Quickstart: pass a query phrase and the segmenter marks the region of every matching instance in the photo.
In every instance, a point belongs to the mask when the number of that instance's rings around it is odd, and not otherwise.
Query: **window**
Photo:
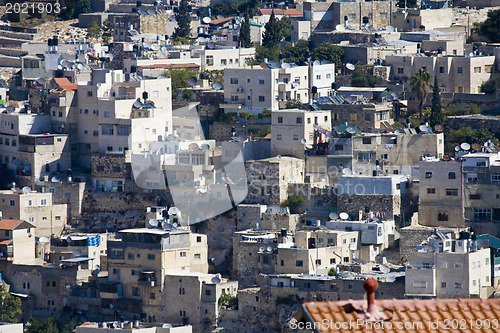
[[[371,137],[365,137],[362,139],[362,143],[365,144],[371,144]]]
[[[155,260],[155,254],[148,254],[147,257],[148,260]]]
[[[321,265],[321,259],[316,259],[315,263],[317,264],[315,265]]]
[[[128,126],[118,125],[117,128],[117,135],[120,136],[128,136],[130,133],[130,127]]]
[[[404,68],[398,68],[397,71],[398,74],[404,74]]]
[[[185,288],[181,287],[179,289],[179,293],[180,295],[184,295],[185,293]]]
[[[112,125],[102,125],[102,135],[114,135],[114,126]]]
[[[425,174],[425,178],[429,179],[432,178],[432,172],[426,172]]]
[[[58,221],[62,220],[61,219],[61,216],[55,216],[55,220]]]
[[[479,221],[491,221],[491,209],[482,209],[474,208],[474,220]]]
[[[231,95],[231,101],[233,101],[234,102],[239,100],[239,96],[237,95]]]
[[[198,243],[202,242],[202,237],[201,236],[197,236],[197,241]]]
[[[413,283],[413,287],[416,288],[427,288],[427,282],[423,281],[414,281]]]
[[[351,238],[351,243],[356,243],[356,238]]]
[[[93,96],[93,92],[91,91],[87,91],[87,95],[88,97],[92,97]]]
[[[259,102],[264,102],[265,100],[265,96],[259,96]]]
[[[330,258],[330,264],[335,264],[336,260],[335,258]]]
[[[294,135],[293,138],[294,141],[298,141],[298,135]]]
[[[348,14],[348,20],[351,21],[356,19],[356,14],[354,13],[350,13],[352,14]]]
[[[230,83],[233,84],[238,84],[238,78],[230,78]]]
[[[276,138],[278,139],[276,140],[281,140],[282,139],[282,135],[281,134],[277,134]]]
[[[463,73],[463,68],[461,67],[457,67],[457,73],[459,74]]]
[[[448,213],[444,212],[439,212],[438,215],[438,221],[448,221],[449,217],[448,218]]]
[[[456,175],[455,172],[449,172],[448,175],[448,179],[456,179]]]
[[[282,117],[278,117],[278,123],[283,123],[283,118]],[[500,177],[499,178],[500,180]]]
[[[150,299],[156,299],[155,293],[150,293]]]
[[[303,261],[301,260],[297,260],[296,263],[296,267],[303,267]]]
[[[463,267],[462,263],[455,263],[454,265],[454,269],[462,269]]]
[[[455,283],[455,288],[458,289],[462,289],[462,283]]]
[[[26,206],[32,206],[33,204],[32,205],[32,200],[26,200]]]
[[[263,79],[259,79],[259,85],[264,85],[265,81]]]
[[[444,73],[444,67],[439,67],[439,73]]]
[[[132,295],[135,296],[140,296],[139,288],[137,287],[132,287]]]
[[[343,151],[343,145],[336,145],[334,146],[336,151]]]
[[[194,259],[201,259],[201,254],[197,253],[198,254],[194,254]]]
[[[227,59],[221,59],[221,65],[227,65]]]
[[[129,260],[134,260],[135,258],[134,253],[129,253],[128,252],[127,257]]]
[[[343,260],[343,262],[347,262],[345,263],[349,262],[349,257],[344,257]]]
[[[15,206],[15,201],[14,200],[10,200],[10,206]]]
[[[474,73],[481,73],[481,67],[480,66],[478,67],[474,67]]]
[[[301,117],[297,117],[296,120],[297,125],[298,124],[302,124],[303,122],[303,118]]]
[[[449,196],[458,196],[458,189],[446,189],[446,195]]]
[[[180,254],[180,257],[186,257],[187,255],[186,251],[182,251],[178,254]]]
[[[326,74],[326,79],[330,79],[331,78],[331,74],[327,73],[329,74]]]
[[[316,80],[320,80],[321,79],[321,75],[316,75]]]
[[[491,183],[500,183],[500,173],[491,173]]]
[[[206,58],[206,62],[207,66],[213,66],[214,64],[214,60],[213,55],[207,55]]]

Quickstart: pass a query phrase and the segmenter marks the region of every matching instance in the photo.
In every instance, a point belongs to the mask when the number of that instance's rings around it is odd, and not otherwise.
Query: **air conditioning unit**
[[[238,89],[237,87],[237,92],[240,93],[242,93],[244,91],[243,87],[239,87]]]

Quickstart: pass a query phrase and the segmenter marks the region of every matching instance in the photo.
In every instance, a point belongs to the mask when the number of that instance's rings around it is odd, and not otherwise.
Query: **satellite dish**
[[[69,236],[67,236],[66,240],[68,241],[66,242],[71,242],[72,240],[73,239]]]
[[[162,326],[162,328],[173,328],[173,326],[172,325],[168,323],[164,323]]]
[[[426,125],[420,125],[419,128],[420,131],[423,132],[427,132],[429,131],[429,127]]]
[[[330,64],[330,62],[325,60],[323,60],[319,63],[322,65]]]
[[[173,206],[174,207],[170,207],[168,210],[168,214],[171,215],[176,215],[180,213],[180,211],[177,207]]]
[[[173,223],[173,227],[176,228],[178,227],[178,224],[177,223]]]
[[[398,135],[396,134],[400,134],[400,131],[399,130],[395,130],[394,133],[394,134]]]
[[[343,212],[339,214],[340,219],[345,220],[346,220],[350,217],[349,216],[347,213]]]
[[[155,51],[159,51],[160,49],[160,45],[156,44],[151,44],[151,50]]]
[[[277,155],[276,157],[279,161],[282,157],[281,155]]]
[[[201,220],[198,216],[195,220],[195,223],[200,223],[201,221]]]
[[[218,90],[222,89],[222,85],[219,83],[214,83],[212,87],[214,88],[212,89]]]
[[[48,237],[43,236],[39,238],[39,243],[48,243],[50,241]]]
[[[460,146],[455,146],[454,150],[458,152],[459,150],[460,152]]]
[[[290,64],[288,63],[282,63],[281,66],[281,68],[286,69],[290,68]]]
[[[271,252],[272,251],[272,247],[270,246],[268,246],[267,249],[268,252]]]
[[[32,191],[32,189],[30,187],[26,186],[22,188],[22,192],[26,194],[29,193],[33,192]]]
[[[216,44],[212,42],[211,42],[207,44],[206,47],[206,48],[210,49],[214,49],[216,48]]]
[[[354,134],[356,133],[356,129],[353,127],[347,127],[346,131],[350,134]]]
[[[203,150],[210,150],[210,145],[205,143],[203,144],[199,147]]]
[[[81,250],[79,249],[74,249],[72,252],[75,257],[81,257],[83,254]]]
[[[187,82],[188,82],[188,84],[192,86],[196,85],[198,81],[196,77],[190,77]]]
[[[308,141],[304,138],[302,138],[301,141],[302,144],[306,144],[307,142]]]
[[[196,143],[192,143],[189,145],[189,149],[192,150],[198,150],[200,148],[198,144]]]
[[[62,65],[58,65],[57,68],[58,70],[62,70],[63,68],[63,66]]]
[[[352,170],[348,168],[344,168],[343,170],[342,168],[342,174],[345,175],[352,175]]]
[[[212,21],[210,17],[204,17],[202,20],[203,23],[208,24]]]
[[[474,142],[471,146],[472,150],[477,151],[481,151],[481,146],[479,144],[475,143]]]
[[[260,66],[262,69],[266,69],[270,66],[265,62],[261,62],[260,65]]]
[[[60,179],[54,176],[54,177],[51,178],[51,182],[60,182]]]
[[[489,140],[484,143],[484,147],[489,148],[491,148],[495,146],[491,141],[492,140]]]
[[[346,66],[347,69],[353,71],[351,70],[355,70],[355,66],[353,64],[349,63],[347,63]]]
[[[84,68],[83,64],[79,63],[76,65],[78,70],[82,70]]]
[[[261,246],[259,249],[259,252],[263,252],[264,251],[264,247]]]
[[[333,220],[337,219],[338,218],[338,214],[334,212],[333,212],[329,214],[329,218]]]
[[[462,144],[461,142],[460,148],[465,151],[466,151],[470,150],[471,146],[469,143],[463,142]]]
[[[44,85],[46,82],[47,81],[43,78],[38,78],[36,81],[37,84]]]
[[[149,219],[148,222],[149,225],[153,227],[157,227],[159,223],[156,219]]]
[[[271,214],[272,213],[272,209],[271,208],[267,208],[266,210],[266,214]]]
[[[6,107],[6,111],[9,112],[13,112],[15,111],[15,107],[14,107],[10,105]]]
[[[165,58],[168,56],[162,51],[160,51],[155,55],[159,58]]]
[[[345,28],[343,24],[338,24],[340,25],[336,25],[335,30],[340,31],[345,31]]]
[[[389,32],[394,32],[395,30],[395,28],[393,26],[389,25],[387,26],[386,26],[385,30]]]
[[[97,268],[91,273],[95,276],[98,276],[100,272],[100,270],[101,269]]]
[[[313,66],[319,66],[321,64],[320,61],[316,60],[313,62]]]
[[[215,284],[219,284],[221,281],[221,277],[220,279],[219,274],[218,274],[212,278],[211,281],[211,282]]]

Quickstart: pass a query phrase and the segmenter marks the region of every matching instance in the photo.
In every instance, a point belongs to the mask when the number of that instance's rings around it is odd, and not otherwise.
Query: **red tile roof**
[[[0,221],[0,230],[12,230],[16,227],[22,222],[24,221],[20,220],[8,219],[3,219],[1,220]]]
[[[303,12],[297,9],[293,8],[289,9],[288,8],[285,12],[285,15],[290,16],[302,16],[303,14]]]
[[[223,23],[224,23],[235,18],[234,16],[230,16],[232,17],[228,17],[216,20],[211,21],[209,24],[213,25],[217,25]]]
[[[54,78],[55,83],[62,89],[65,91],[76,91],[77,89],[77,84],[73,83],[72,83],[66,78]]]
[[[316,332],[416,332],[420,333],[427,332],[498,332],[500,327],[500,299],[434,299],[430,300],[410,299],[377,299],[375,302],[379,315],[385,319],[377,321],[370,321],[366,300],[352,300],[329,302],[309,302],[304,304],[302,310],[307,313],[302,317],[312,326],[312,322],[321,323],[316,325]]]
[[[13,241],[11,240],[2,240],[4,241],[0,241],[0,245],[8,245]]]
[[[194,63],[187,63],[185,64],[165,64],[147,65],[143,65],[137,67],[139,68],[151,69],[158,68],[199,68],[200,66]]]
[[[271,133],[267,134],[264,138],[265,139],[271,139]]]

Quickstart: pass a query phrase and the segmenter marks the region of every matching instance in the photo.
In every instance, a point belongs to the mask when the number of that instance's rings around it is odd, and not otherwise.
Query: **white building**
[[[405,291],[406,297],[453,298],[463,298],[478,297],[486,291],[484,289],[492,285],[490,254],[490,248],[478,248],[476,241],[464,236],[457,239],[451,239],[448,233],[437,231],[422,245],[417,247],[417,252],[411,253],[410,258],[410,264],[406,270]]]
[[[294,109],[272,111],[271,124],[271,153],[274,155],[289,155],[301,158],[304,156],[304,150],[311,147],[315,142],[315,126],[317,125],[330,132],[331,128],[331,112],[327,111],[310,111]],[[321,134],[317,132],[317,139]]]

